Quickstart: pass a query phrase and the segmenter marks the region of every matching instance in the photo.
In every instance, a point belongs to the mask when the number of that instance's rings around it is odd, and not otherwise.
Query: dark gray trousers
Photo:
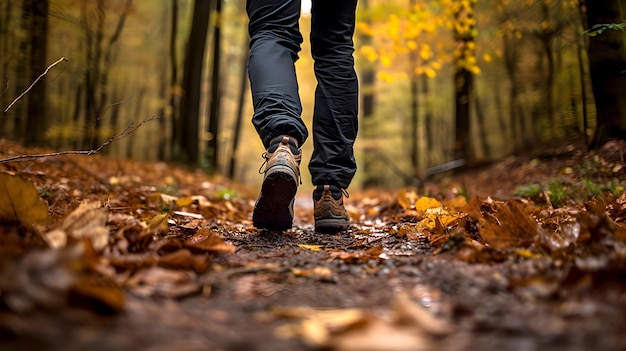
[[[358,82],[354,67],[354,49],[353,38],[357,0],[312,0],[311,43],[315,74],[318,84],[315,93],[315,105],[313,115],[313,134],[314,150],[309,166],[314,185],[332,184],[346,189],[355,175],[356,169],[353,147],[358,127]],[[265,147],[269,147],[270,141],[279,135],[288,135],[295,138],[301,146],[308,137],[308,131],[301,118],[302,108],[299,96],[294,63],[297,59],[302,39],[298,24],[301,4],[299,0],[247,0],[247,12],[249,17],[250,55],[248,66],[254,107],[253,123]]]

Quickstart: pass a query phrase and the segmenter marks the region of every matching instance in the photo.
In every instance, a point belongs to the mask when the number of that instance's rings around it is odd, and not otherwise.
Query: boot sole
[[[349,221],[348,221],[343,218],[326,218],[322,219],[315,219],[315,231],[320,233],[327,234],[333,234],[348,229],[349,225]]]
[[[262,229],[279,230],[286,230],[292,228],[293,218],[293,204],[297,189],[298,184],[296,174],[289,166],[273,166],[267,173],[262,185],[260,193],[253,212],[253,225],[258,228]]]

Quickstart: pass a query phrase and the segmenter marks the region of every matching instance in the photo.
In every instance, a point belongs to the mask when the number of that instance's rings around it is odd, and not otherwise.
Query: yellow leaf
[[[415,204],[415,208],[416,210],[421,212],[425,212],[429,209],[439,208],[442,207],[442,203],[437,200],[433,198],[427,197],[421,197]]]
[[[303,277],[324,278],[328,278],[332,277],[332,271],[327,267],[315,267],[311,269],[307,269],[291,268],[291,272],[297,277]]]
[[[381,63],[385,66],[387,67],[391,66],[392,62],[391,58],[390,57],[386,55],[382,55],[380,58]]]
[[[36,188],[28,181],[20,177],[4,173],[0,173],[0,222],[4,221],[11,222],[17,221],[25,225],[36,224],[45,224],[48,219],[48,210],[47,206],[41,199]]]
[[[183,198],[178,198],[175,202],[178,207],[186,207],[190,206],[194,203],[195,199],[191,197],[181,197]]]
[[[398,201],[402,208],[406,209],[410,209],[414,208],[419,195],[415,189],[409,189],[403,188],[405,189],[401,189],[398,193]]]
[[[320,251],[322,247],[322,245],[312,245],[302,244],[298,244],[298,247],[305,249],[311,250],[314,251]]]
[[[458,196],[454,198],[447,200],[444,202],[447,207],[457,210],[461,210],[462,209],[467,205],[467,201],[465,197],[463,196]]]
[[[483,56],[483,60],[488,63],[490,63],[492,60],[492,58],[490,54],[486,53]]]
[[[529,250],[525,249],[519,249],[515,251],[515,255],[516,254],[521,257],[526,258],[532,258],[536,256],[534,253]]]
[[[387,83],[393,83],[394,81],[394,80],[393,76],[388,73],[384,72],[378,72],[377,77],[378,79],[383,81]]]
[[[164,235],[169,233],[169,227],[168,223],[169,215],[168,213],[162,213],[164,214],[159,214],[155,216],[149,221],[148,226],[150,230],[159,234],[163,234]]]

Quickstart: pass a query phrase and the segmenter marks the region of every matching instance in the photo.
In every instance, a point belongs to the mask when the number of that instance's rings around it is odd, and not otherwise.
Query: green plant
[[[565,186],[562,181],[558,180],[547,180],[547,187],[546,192],[553,206],[558,206],[564,198],[568,197],[573,192]]]
[[[514,195],[535,200],[541,195],[543,191],[543,187],[539,184],[527,184],[529,185],[524,185],[518,186],[515,190]]]

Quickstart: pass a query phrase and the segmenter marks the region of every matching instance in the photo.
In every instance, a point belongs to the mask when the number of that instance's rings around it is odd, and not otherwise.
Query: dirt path
[[[56,159],[8,171],[21,174],[39,189],[49,189],[46,199],[54,219],[51,228],[59,226],[79,201],[109,199],[107,227],[115,239],[98,256],[98,267],[116,268],[105,272],[125,291],[122,311],[105,314],[106,290],[69,289],[70,302],[50,307],[43,303],[24,313],[11,312],[11,304],[0,304],[0,350],[379,350],[626,350],[626,223],[626,196],[609,196],[555,208],[544,203],[515,200],[499,201],[480,196],[462,206],[441,186],[441,193],[426,197],[406,189],[398,192],[354,193],[348,203],[354,224],[349,231],[335,235],[319,235],[312,230],[309,201],[298,200],[296,229],[282,233],[256,231],[249,223],[250,198],[216,198],[213,194],[224,190],[195,173],[169,170],[163,165],[141,166],[103,159],[83,165],[81,159]],[[582,161],[571,154],[566,158],[536,161],[526,160],[505,163],[449,181],[481,188],[495,194],[495,187],[512,198],[511,189],[526,176],[545,180]],[[166,232],[142,237],[143,229],[132,220],[150,222],[162,209],[152,203],[163,191],[152,179],[162,179],[162,171],[177,179],[176,197],[181,204],[187,197],[203,195],[212,203],[176,209],[168,214]],[[23,244],[32,233],[5,224],[0,232],[5,249],[18,242],[31,253],[35,244]],[[201,252],[187,243],[202,229],[224,239]],[[24,268],[24,263],[7,272],[5,262],[0,293],[11,292],[6,282]],[[57,273],[39,268],[31,273],[32,281]],[[532,233],[515,231],[531,219],[537,224]],[[113,186],[113,178],[123,174],[138,177]],[[420,199],[438,199],[442,204],[421,207]],[[499,226],[495,237],[489,236],[496,222]],[[183,251],[183,246],[192,256],[173,256]],[[125,255],[115,256],[120,248],[126,248]],[[611,177],[622,177],[620,169]],[[115,169],[114,175],[103,169]]]

